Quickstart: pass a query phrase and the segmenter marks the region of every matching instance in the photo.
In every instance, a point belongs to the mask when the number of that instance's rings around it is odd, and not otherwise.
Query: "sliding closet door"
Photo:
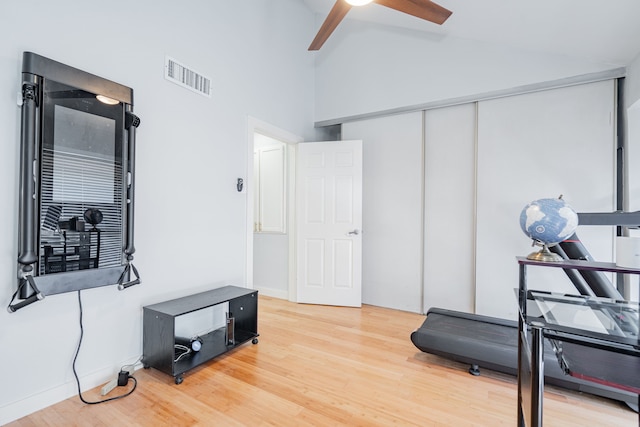
[[[422,306],[422,112],[418,112],[342,124],[342,139],[361,139],[363,143],[363,225],[362,238],[363,248],[362,303],[420,313]]]
[[[475,253],[475,151],[476,103],[430,110],[424,112],[425,134],[425,201],[424,308],[425,312],[432,307],[437,307],[473,313],[475,302],[475,271],[474,267]]]
[[[476,265],[476,312],[480,314],[516,319],[517,305],[514,289],[518,286],[518,269],[515,256],[525,256],[535,249],[520,229],[519,216],[522,209],[529,201],[540,198],[551,198],[561,196],[579,212],[605,212],[614,210],[615,145],[614,81],[606,81],[480,102],[478,106],[477,234]],[[579,227],[578,233],[596,260],[612,261],[613,231],[611,227]],[[529,268],[528,282],[532,288],[575,293],[575,289],[562,272],[555,269]]]
[[[627,156],[626,160],[628,193],[626,196],[628,201],[628,211],[636,211],[640,210],[640,99],[632,107],[627,110],[628,129],[627,138]],[[640,230],[632,230],[635,236],[640,236]]]
[[[627,211],[640,211],[640,100],[638,100],[627,111],[628,126],[627,143],[627,157],[626,161],[627,175],[627,184],[628,194],[625,196],[628,201]],[[624,296],[627,300],[640,301],[640,279],[632,275],[628,275]],[[635,229],[631,229],[628,234],[633,237],[640,237],[640,230]]]

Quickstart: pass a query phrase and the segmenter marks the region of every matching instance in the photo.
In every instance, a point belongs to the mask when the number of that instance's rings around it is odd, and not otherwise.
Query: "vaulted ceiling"
[[[545,52],[609,63],[618,66],[628,65],[640,52],[640,0],[634,0],[469,0],[436,0],[436,3],[454,12],[450,18],[441,26],[396,11],[374,3],[351,9],[345,19],[361,20],[391,27],[397,27],[426,32],[425,36],[453,37],[487,42],[540,52]],[[318,14],[316,31],[337,0],[303,0],[311,10]],[[349,31],[339,25],[335,32]],[[333,42],[330,37],[326,44]]]

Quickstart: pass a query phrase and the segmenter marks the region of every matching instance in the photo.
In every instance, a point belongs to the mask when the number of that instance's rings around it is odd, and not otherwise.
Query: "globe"
[[[96,225],[102,222],[103,218],[103,214],[102,213],[99,209],[95,208],[89,208],[85,210],[84,215],[83,215],[86,222],[93,225],[93,226],[95,230]]]
[[[541,199],[533,201],[525,206],[520,215],[520,224],[521,228],[526,235],[535,241],[547,246],[551,246],[563,241],[572,235],[575,231],[578,225],[578,214],[561,198],[551,198]]]

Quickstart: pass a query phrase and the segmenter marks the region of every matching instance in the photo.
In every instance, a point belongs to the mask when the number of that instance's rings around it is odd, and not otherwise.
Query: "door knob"
[[[355,236],[359,235],[360,231],[358,229],[354,229],[354,230],[348,232],[347,235],[357,235]]]

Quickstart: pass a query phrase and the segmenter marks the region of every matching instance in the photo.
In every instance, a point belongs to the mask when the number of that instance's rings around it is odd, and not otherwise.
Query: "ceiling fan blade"
[[[438,24],[442,24],[448,19],[452,12],[445,8],[429,0],[374,0],[375,3],[379,4],[398,11],[403,12],[428,21]]]
[[[308,49],[310,51],[319,50],[348,12],[353,7],[344,0],[337,0]]]

